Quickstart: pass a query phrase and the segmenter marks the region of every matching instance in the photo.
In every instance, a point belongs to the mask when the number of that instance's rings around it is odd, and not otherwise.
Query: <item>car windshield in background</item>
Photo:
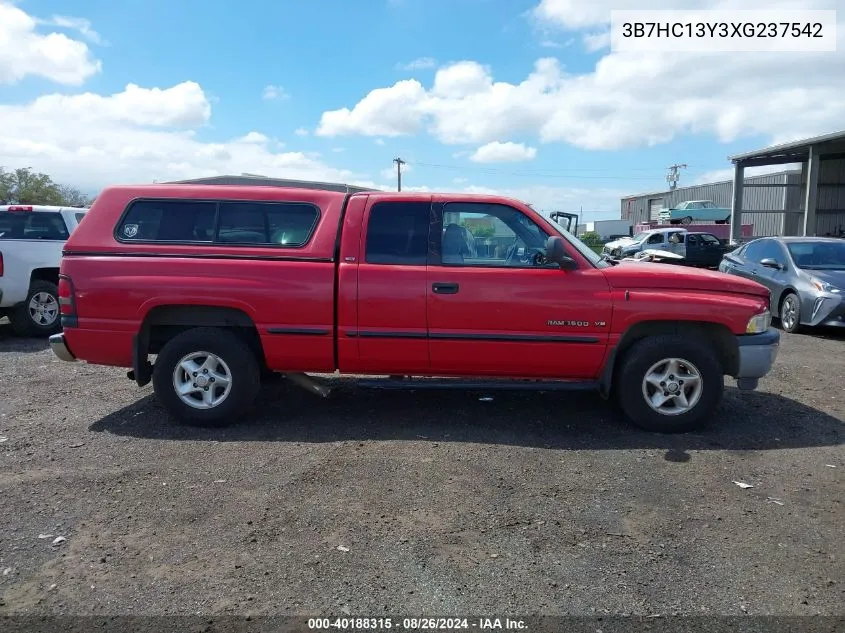
[[[803,269],[818,270],[845,270],[845,240],[843,241],[835,241],[815,242],[811,241],[801,242],[791,242],[787,243],[788,250],[796,266]]]
[[[634,241],[632,242],[640,242],[644,240],[648,236],[648,232],[642,232],[633,236],[632,240]]]

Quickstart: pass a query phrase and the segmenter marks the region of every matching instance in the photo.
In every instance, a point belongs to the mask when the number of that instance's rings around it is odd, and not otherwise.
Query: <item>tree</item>
[[[585,232],[580,238],[582,242],[588,246],[593,247],[598,247],[602,245],[603,241],[599,233],[592,231],[594,232]]]
[[[19,168],[12,171],[7,171],[0,166],[0,203],[5,204],[49,205],[58,206],[87,206],[89,200],[80,190],[68,185],[60,185],[54,182],[49,175],[37,172],[30,168]]]

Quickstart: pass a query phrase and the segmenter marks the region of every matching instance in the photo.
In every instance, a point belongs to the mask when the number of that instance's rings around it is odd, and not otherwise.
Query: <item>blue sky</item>
[[[845,127],[845,90],[829,78],[845,76],[843,52],[789,56],[782,54],[625,56],[595,43],[606,30],[611,2],[564,0],[326,0],[322,2],[190,0],[75,0],[71,11],[66,0],[0,0],[0,27],[25,50],[0,50],[0,66],[19,69],[0,73],[0,166],[31,166],[94,192],[106,184],[238,172],[344,180],[392,188],[391,160],[398,155],[409,163],[403,182],[407,189],[501,191],[549,209],[586,209],[586,220],[618,216],[620,195],[665,188],[666,166],[685,162],[681,185],[725,177],[728,155],[774,142]],[[831,3],[810,1],[774,3],[826,9]],[[668,6],[694,5],[693,1],[677,0]],[[535,72],[535,83],[516,88]],[[809,113],[808,104],[827,104]],[[750,0],[743,6],[772,5]]]

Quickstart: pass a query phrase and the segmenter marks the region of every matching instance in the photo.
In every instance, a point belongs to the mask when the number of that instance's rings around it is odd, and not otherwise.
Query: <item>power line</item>
[[[675,190],[677,186],[677,183],[680,178],[679,171],[680,168],[686,168],[689,166],[685,164],[675,164],[668,167],[668,172],[666,176],[667,183],[669,181],[670,190]]]
[[[411,164],[418,167],[424,167],[438,169],[462,171],[473,171],[493,175],[505,175],[529,177],[611,180],[644,180],[653,181],[654,177],[639,176],[599,175],[585,175],[576,172],[586,172],[593,173],[603,171],[597,169],[593,170],[583,169],[568,169],[564,171],[540,170],[525,170],[519,171],[471,166],[448,165],[413,161]],[[636,168],[624,171],[637,172],[649,172],[653,173],[653,169]],[[620,170],[614,170],[617,174]]]

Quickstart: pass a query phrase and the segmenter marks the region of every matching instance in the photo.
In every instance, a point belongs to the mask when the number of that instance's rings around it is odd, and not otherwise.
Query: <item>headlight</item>
[[[746,334],[756,334],[766,332],[769,328],[771,324],[771,312],[767,310],[752,317],[748,322],[746,329]]]
[[[813,278],[811,278],[810,281],[812,285],[820,291],[824,292],[837,293],[841,293],[842,290],[826,282]]]

